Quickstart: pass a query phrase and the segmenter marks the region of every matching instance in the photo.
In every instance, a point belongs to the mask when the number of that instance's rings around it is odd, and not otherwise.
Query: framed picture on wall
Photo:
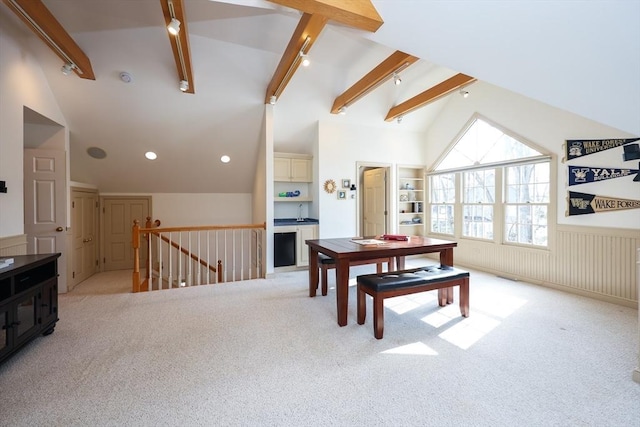
[[[342,200],[346,199],[346,191],[344,190],[339,190],[337,193],[337,197]]]
[[[348,189],[351,186],[350,181],[349,179],[343,179],[342,182],[342,188]]]

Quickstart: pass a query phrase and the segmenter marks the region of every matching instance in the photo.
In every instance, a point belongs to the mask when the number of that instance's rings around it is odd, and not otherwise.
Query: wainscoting
[[[455,263],[485,271],[504,277],[519,280],[523,280],[635,308],[638,303],[638,292],[636,272],[636,252],[640,245],[640,230],[611,229],[557,225],[550,250],[538,250],[525,247],[502,245],[467,239],[458,238],[458,246],[455,250]]]
[[[27,235],[17,235],[13,236],[4,237],[0,238],[0,256],[26,255],[27,251]]]

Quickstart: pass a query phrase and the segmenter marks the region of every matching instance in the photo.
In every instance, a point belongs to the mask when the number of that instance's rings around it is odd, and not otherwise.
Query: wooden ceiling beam
[[[267,0],[274,3],[299,10],[305,13],[323,15],[329,19],[349,26],[367,31],[374,32],[383,24],[383,20],[370,0],[352,0],[348,1],[340,0]]]
[[[195,87],[192,68],[187,22],[184,7],[183,0],[160,0],[165,21],[165,26],[169,25],[173,17],[180,21],[180,30],[177,35],[172,35],[167,31],[176,65],[177,68],[179,81],[183,80],[188,82],[188,87],[185,93],[195,94]]]
[[[391,121],[397,118],[435,101],[450,93],[476,81],[476,78],[460,73],[438,84],[408,100],[390,109],[384,121]]]
[[[304,13],[301,18],[273,76],[269,84],[266,92],[265,103],[271,103],[271,97],[274,96],[276,101],[281,94],[299,66],[301,62],[300,52],[307,54],[323,29],[327,22],[327,18],[323,16],[319,15]]]
[[[417,61],[419,58],[400,51],[396,51],[343,93],[336,98],[330,113],[335,114],[339,113],[342,107],[347,107],[355,102],[359,99],[367,94],[392,76]]]
[[[6,5],[42,40],[63,60],[65,64],[70,63],[76,67],[72,70],[80,77],[86,79],[95,80],[95,76],[89,59],[87,56],[68,33],[40,0],[3,0]]]

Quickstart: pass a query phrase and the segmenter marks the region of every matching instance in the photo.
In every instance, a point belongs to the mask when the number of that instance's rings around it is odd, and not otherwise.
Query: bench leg
[[[438,302],[439,306],[443,307],[446,306],[447,302],[447,289],[445,288],[441,288],[439,289],[438,290]]]
[[[373,321],[374,335],[376,339],[383,339],[384,317],[384,309],[383,304],[384,298],[379,297],[378,295],[373,295]]]
[[[328,269],[326,265],[322,265],[321,268],[321,286],[322,296],[326,296],[328,292],[328,279],[327,277],[328,273]]]
[[[449,287],[448,289],[447,287],[447,304],[452,304],[454,301],[454,289],[453,287]]]
[[[361,325],[365,323],[366,313],[366,293],[361,289],[358,284],[357,291],[357,323]]]
[[[376,266],[376,273],[379,274],[383,273],[383,263],[377,263]]]
[[[460,284],[460,309],[462,317],[469,317],[469,278],[464,278]]]

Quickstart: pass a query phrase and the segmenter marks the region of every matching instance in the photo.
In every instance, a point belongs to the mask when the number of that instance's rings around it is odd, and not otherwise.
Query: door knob
[[[58,232],[62,232],[64,230],[63,227],[57,227],[56,230]]]

